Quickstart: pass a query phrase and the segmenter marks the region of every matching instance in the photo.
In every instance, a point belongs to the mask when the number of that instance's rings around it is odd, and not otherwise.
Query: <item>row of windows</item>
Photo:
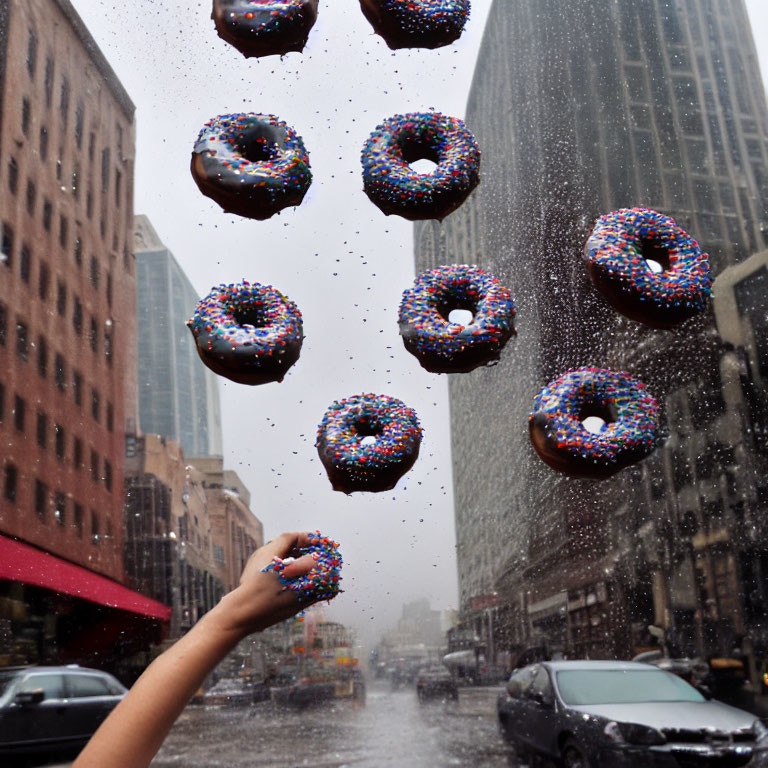
[[[114,333],[112,320],[107,320],[103,334],[100,333],[99,324],[95,316],[91,315],[90,324],[87,333],[90,347],[95,354],[100,351],[100,341],[103,341],[103,352],[108,365],[112,366],[114,349]],[[28,361],[30,346],[36,346],[31,342],[28,325],[18,316],[15,323],[16,331],[16,351],[19,358],[24,361]],[[72,318],[74,330],[79,337],[84,334],[84,315],[82,305],[78,297],[75,297]],[[6,346],[8,326],[8,314],[6,306],[0,302],[0,346]],[[38,357],[39,369],[43,377],[47,377],[47,341],[41,336],[42,343],[38,345]],[[59,281],[57,300],[58,313],[63,316],[66,310],[66,287]],[[64,389],[63,359],[60,355],[56,355],[57,385]],[[63,372],[59,377],[58,368]],[[62,362],[59,366],[59,358]]]
[[[67,388],[65,362],[62,356],[57,353],[54,359],[54,374],[57,386],[63,390]],[[48,373],[47,343],[44,337],[40,337],[38,344],[38,372],[43,378],[47,377]],[[84,388],[82,375],[77,370],[73,371],[72,387],[75,403],[79,406],[83,406],[83,396]],[[91,415],[96,422],[101,423],[102,413],[102,399],[98,389],[91,387]],[[114,432],[114,407],[112,402],[107,402],[104,410],[105,424],[109,432]],[[4,386],[0,381],[0,422],[3,418],[4,410]],[[21,425],[16,428],[23,432],[23,399],[16,397],[22,402],[22,410],[16,418],[21,420]]]
[[[2,226],[2,235],[0,249],[3,264],[8,268],[12,268],[15,260],[14,237],[14,230],[5,222]],[[19,250],[19,275],[22,281],[29,284],[32,270],[32,256],[30,246],[26,243],[22,243]],[[50,271],[47,263],[41,260],[39,270],[38,294],[41,300],[47,300],[50,286]],[[94,289],[98,291],[101,281],[101,267],[96,256],[92,255],[90,259],[89,272],[89,280]],[[63,316],[66,311],[66,284],[59,278],[57,293],[57,307],[59,315]],[[108,305],[112,307],[113,285],[111,272],[106,271],[105,290]],[[80,237],[75,240],[74,255],[77,265],[82,266],[82,241]],[[63,231],[67,230],[67,220],[64,218]]]
[[[38,478],[34,480],[32,491],[35,511],[40,521],[47,522],[52,508],[52,519],[61,527],[70,526],[74,528],[79,538],[83,538],[85,533],[85,521],[84,508],[82,504],[69,500],[65,494],[58,490],[51,493],[46,483]],[[11,462],[5,464],[3,472],[3,498],[10,502],[17,502],[19,494],[19,475],[18,468]],[[99,545],[102,539],[100,519],[98,513],[94,510],[90,510],[90,535],[92,544]],[[113,537],[113,532],[111,518],[107,517],[105,535],[110,541]]]

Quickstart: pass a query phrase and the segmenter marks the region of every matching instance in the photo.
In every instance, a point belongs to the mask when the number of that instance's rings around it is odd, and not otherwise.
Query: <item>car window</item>
[[[556,678],[561,697],[568,705],[581,705],[656,702],[701,702],[706,700],[695,688],[676,676],[662,671],[648,670],[566,670],[557,672]]]
[[[543,667],[539,667],[533,682],[528,688],[526,693],[531,693],[538,694],[546,700],[552,701],[553,697],[553,690],[547,670]]]
[[[0,672],[0,696],[4,693],[10,684],[18,675],[18,673],[12,672]]]
[[[509,693],[513,698],[517,698],[521,697],[532,681],[538,667],[527,667],[517,672],[513,673],[507,685],[507,689]]]
[[[99,676],[93,675],[68,675],[69,694],[71,698],[80,698],[113,695],[105,679]]]
[[[43,689],[45,699],[59,699],[64,698],[63,681],[62,675],[58,674],[34,674],[26,677],[21,683],[17,692],[30,692]]]

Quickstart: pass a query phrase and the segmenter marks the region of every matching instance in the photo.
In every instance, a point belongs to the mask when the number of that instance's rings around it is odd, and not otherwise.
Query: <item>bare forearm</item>
[[[229,653],[243,636],[230,626],[225,616],[225,601],[233,599],[228,595],[220,604],[198,622],[190,631],[150,665],[134,685],[124,699],[105,721],[76,761],[73,768],[142,768],[149,765],[175,720],[215,665]]]

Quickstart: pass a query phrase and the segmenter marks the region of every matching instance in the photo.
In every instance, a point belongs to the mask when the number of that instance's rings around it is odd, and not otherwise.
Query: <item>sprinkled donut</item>
[[[404,292],[399,311],[400,332],[406,349],[418,359],[423,368],[434,373],[463,373],[498,360],[502,349],[515,331],[514,324],[515,310],[510,291],[494,277],[476,266],[454,265],[439,268],[419,274],[413,287]],[[453,323],[447,319],[453,309],[464,309],[473,312],[473,321],[465,326]]]
[[[416,413],[399,400],[384,395],[362,394],[334,402],[326,412],[318,429],[316,444],[319,455],[334,489],[348,494],[357,491],[379,492],[393,489],[398,481],[414,464],[418,456],[422,432]],[[367,442],[364,438],[376,438]]]
[[[237,284],[222,284],[212,289],[208,296],[199,302],[192,318],[187,323],[195,339],[197,351],[204,364],[216,373],[238,383],[253,385],[282,381],[288,369],[298,360],[303,340],[302,316],[295,304],[273,287],[245,282]]]
[[[376,33],[380,35],[391,49],[410,48],[426,48],[433,49],[449,45],[459,38],[463,31],[470,12],[470,0],[360,0],[363,13],[372,25]]]
[[[387,215],[396,214],[413,221],[433,218],[441,220],[460,206],[479,183],[480,150],[474,137],[461,120],[436,113],[412,113],[393,116],[377,127],[366,142],[362,152],[364,190],[372,202]],[[428,159],[437,164],[431,175],[420,174],[408,165],[420,159]]]
[[[626,373],[594,368],[580,368],[566,372],[546,387],[536,396],[529,422],[531,441],[540,458],[554,469],[569,475],[599,479],[606,478],[649,455],[660,443],[660,416],[658,404],[641,383]],[[587,429],[582,422],[590,416],[602,419],[606,423],[596,435]]]
[[[302,139],[294,130],[272,115],[246,113],[222,115],[210,120],[200,132],[192,154],[191,167],[192,175],[202,193],[220,205],[226,212],[253,219],[264,220],[287,207],[300,205],[312,181],[308,154]]]
[[[711,294],[710,260],[695,240],[676,224],[674,220],[650,209],[638,207],[615,211],[598,219],[585,245],[584,253],[592,282],[608,302],[617,310],[628,317],[653,327],[669,328],[704,310]],[[647,260],[656,261],[664,271],[659,273],[653,272]]]
[[[274,556],[273,562],[264,568],[263,572],[276,571],[283,586],[296,594],[300,602],[315,602],[333,599],[340,591],[342,557],[338,549],[339,544],[324,536],[318,531],[309,534],[309,547],[300,549],[299,556],[310,554],[317,562],[310,572],[300,577],[287,578],[282,574],[285,568],[294,558],[282,559]]]
[[[214,0],[212,16],[219,36],[236,48],[246,57],[261,57],[271,55],[282,55],[293,51],[300,52],[304,49],[310,32],[317,18],[319,0]]]

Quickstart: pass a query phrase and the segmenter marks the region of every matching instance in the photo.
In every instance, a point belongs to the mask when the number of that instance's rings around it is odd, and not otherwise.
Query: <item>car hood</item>
[[[732,731],[751,728],[757,716],[717,701],[705,701],[703,702],[658,702],[569,706],[571,710],[605,719],[645,725],[657,729],[682,729],[693,730],[712,729],[722,731]]]

